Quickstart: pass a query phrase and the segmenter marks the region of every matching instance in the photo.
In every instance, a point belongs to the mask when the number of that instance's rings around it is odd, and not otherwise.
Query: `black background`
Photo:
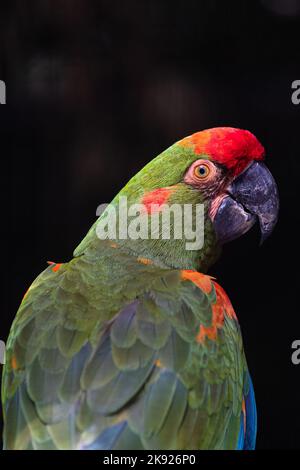
[[[298,254],[299,198],[299,129],[300,107],[291,102],[292,82],[300,78],[300,0],[235,1],[197,0],[176,1],[134,0],[28,0],[0,2],[0,79],[6,80],[8,104],[0,107],[0,151],[2,171],[1,231],[4,238],[1,245],[2,301],[0,324],[0,338],[5,340],[23,294],[34,278],[45,268],[47,260],[66,261],[93,222],[97,205],[109,201],[137,170],[176,140],[204,128],[225,125],[250,129],[267,148],[267,163],[279,185],[281,204],[279,224],[271,237],[260,249],[258,231],[254,229],[244,237],[226,247],[220,260],[211,270],[230,296],[242,326],[246,352],[256,391],[259,421],[257,448],[300,448],[300,367],[291,363],[292,341],[300,339]]]

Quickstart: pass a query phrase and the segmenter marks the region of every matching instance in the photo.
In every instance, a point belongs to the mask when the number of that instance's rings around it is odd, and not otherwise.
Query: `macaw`
[[[240,327],[230,300],[221,286],[207,272],[219,255],[223,244],[245,234],[258,220],[263,240],[272,232],[278,217],[278,192],[274,179],[264,163],[264,148],[252,133],[246,130],[224,127],[200,131],[179,141],[159,155],[134,176],[113,200],[109,207],[118,207],[122,196],[127,198],[128,204],[141,204],[147,216],[152,218],[171,204],[201,204],[204,208],[204,232],[203,247],[187,251],[185,235],[178,239],[114,237],[98,238],[97,225],[105,216],[103,212],[74,253],[73,259],[65,263],[52,263],[37,277],[24,296],[12,326],[8,340],[2,386],[5,449],[226,449],[254,449],[256,437],[256,409],[254,392],[244,353]]]

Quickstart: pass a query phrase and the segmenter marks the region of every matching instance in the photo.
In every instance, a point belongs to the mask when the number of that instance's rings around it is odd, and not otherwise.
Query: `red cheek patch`
[[[145,207],[147,213],[152,213],[155,209],[159,211],[160,207],[162,205],[167,203],[170,197],[174,190],[173,188],[159,188],[157,189],[145,194],[144,195],[141,202]],[[156,205],[157,207],[158,208],[153,208],[152,205]]]

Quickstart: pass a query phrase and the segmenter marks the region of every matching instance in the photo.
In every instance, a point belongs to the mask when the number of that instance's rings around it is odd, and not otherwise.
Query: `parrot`
[[[60,263],[52,262],[33,282],[24,296],[12,325],[6,347],[6,362],[3,369],[2,394],[4,424],[3,439],[5,450],[233,450],[254,449],[256,444],[257,416],[254,388],[247,365],[239,322],[229,297],[209,271],[220,255],[224,244],[240,237],[258,222],[263,242],[271,233],[277,223],[279,208],[278,188],[272,175],[265,163],[265,148],[250,131],[231,127],[217,127],[197,132],[176,142],[147,164],[125,185],[95,222],[68,262]],[[203,244],[196,249],[187,249],[185,232],[181,238],[163,237],[159,231],[156,237],[124,237],[115,232],[106,237],[98,237],[99,222],[106,217],[108,208],[119,208],[123,197],[130,204],[143,206],[143,217],[161,216],[170,204],[203,206]],[[115,225],[122,223],[118,214]],[[195,210],[191,222],[195,225]]]

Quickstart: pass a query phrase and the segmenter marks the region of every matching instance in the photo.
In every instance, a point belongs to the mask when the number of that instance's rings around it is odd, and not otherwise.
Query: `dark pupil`
[[[199,172],[201,175],[205,175],[206,171],[207,170],[203,167],[201,167],[199,168]]]

